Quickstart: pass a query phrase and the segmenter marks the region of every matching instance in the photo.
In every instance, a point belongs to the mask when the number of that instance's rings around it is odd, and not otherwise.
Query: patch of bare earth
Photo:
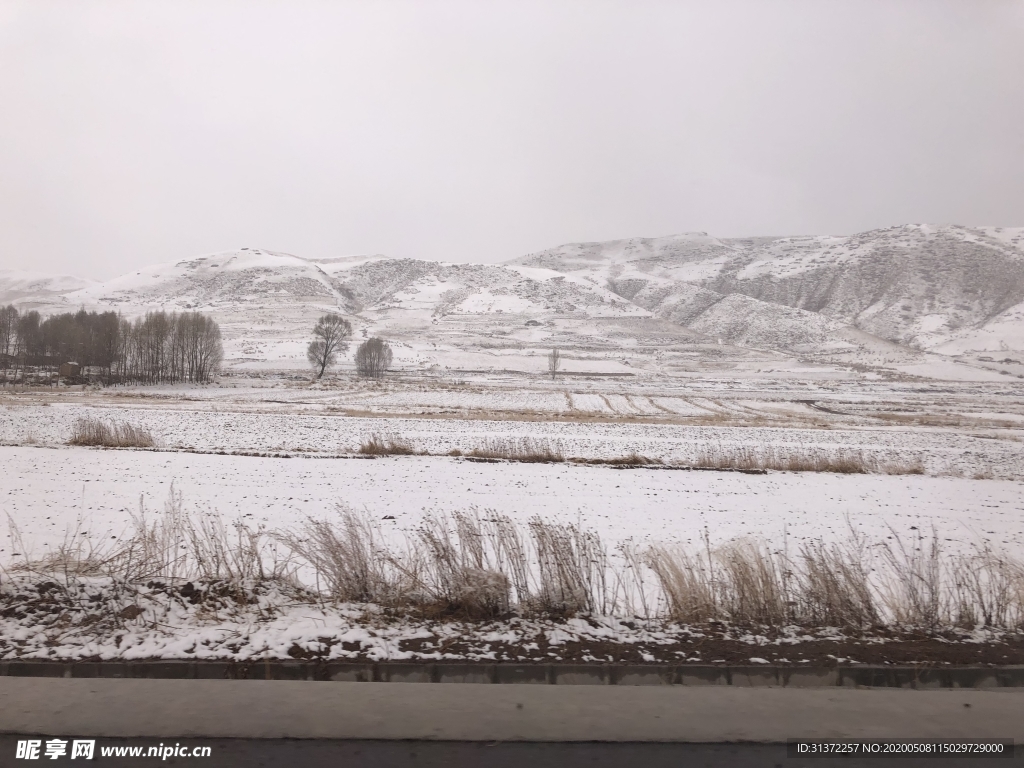
[[[775,665],[833,667],[843,664],[949,666],[1000,666],[1024,664],[1024,635],[1017,634],[992,642],[974,642],[952,634],[910,633],[898,635],[884,632],[857,638],[795,640],[791,637],[770,632],[759,637],[759,643],[728,636],[729,632],[707,627],[694,627],[682,631],[677,639],[670,643],[567,640],[553,645],[543,633],[519,643],[495,642],[481,643],[480,638],[421,637],[399,641],[395,654],[400,658],[432,659],[441,654],[445,660],[491,660],[496,662],[527,663],[705,664],[749,665],[753,657]],[[295,645],[288,651],[292,658],[311,660],[329,657],[338,638],[322,637],[322,649],[314,651]],[[380,661],[362,653],[358,643],[348,643],[346,658],[356,661]]]

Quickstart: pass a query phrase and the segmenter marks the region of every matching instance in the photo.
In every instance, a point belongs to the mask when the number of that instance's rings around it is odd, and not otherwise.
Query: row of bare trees
[[[223,358],[220,328],[212,318],[197,312],[169,313],[158,311],[130,321],[113,312],[89,312],[65,313],[43,317],[35,310],[20,313],[14,306],[0,307],[0,368],[3,372],[3,381],[26,379],[29,372],[54,374],[63,363],[76,363],[82,373],[88,372],[106,382],[206,382],[211,380]]]
[[[351,324],[339,315],[331,313],[320,317],[313,330],[314,339],[307,346],[307,358],[318,379],[322,378],[327,369],[335,365],[339,355],[347,352],[352,331]],[[354,357],[358,375],[371,378],[382,378],[391,365],[393,356],[391,348],[383,339],[372,337],[358,346]]]
[[[219,326],[213,319],[199,312],[167,313],[161,311],[149,313],[131,323],[122,319],[120,336],[122,341],[117,370],[119,380],[150,383],[163,382],[177,382],[204,383],[212,380],[223,359],[223,348]]]

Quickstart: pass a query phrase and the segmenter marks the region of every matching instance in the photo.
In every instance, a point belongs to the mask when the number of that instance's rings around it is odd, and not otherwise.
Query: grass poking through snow
[[[767,627],[840,627],[860,631],[897,626],[924,629],[989,627],[1024,632],[1024,562],[984,545],[966,555],[947,555],[936,531],[905,540],[896,534],[875,543],[853,534],[844,542],[807,541],[791,552],[754,537],[691,549],[674,545],[626,543],[611,551],[594,531],[533,517],[525,527],[491,511],[428,515],[417,528],[398,537],[368,515],[342,507],[331,521],[311,519],[294,531],[274,531],[187,512],[180,494],[173,489],[163,512],[154,515],[142,508],[133,518],[132,529],[109,545],[95,544],[76,531],[43,557],[20,556],[4,572],[4,583],[45,583],[67,595],[81,594],[90,579],[108,579],[129,597],[152,583],[214,585],[220,592],[244,595],[256,584],[271,582],[311,600],[365,604],[412,616],[466,620],[492,620],[502,617],[638,616],[687,624],[714,622]],[[22,553],[27,551],[15,524],[9,520],[12,544]],[[4,611],[11,608],[12,595],[0,590]]]
[[[415,455],[416,452],[408,441],[396,435],[389,434],[385,435],[374,433],[361,444],[358,451],[360,455],[377,456],[402,455]]]
[[[699,451],[694,460],[694,466],[701,468],[748,470],[768,470],[798,472],[828,472],[844,474],[857,474],[920,475],[925,473],[924,464],[918,456],[886,461],[868,452],[845,450],[830,452],[822,450],[802,450],[773,446],[721,445],[707,445]]]
[[[121,448],[129,447],[142,448],[155,447],[156,443],[151,433],[146,429],[124,422],[115,422],[107,423],[95,418],[79,418],[74,426],[73,432],[68,444],[78,446],[95,446]]]

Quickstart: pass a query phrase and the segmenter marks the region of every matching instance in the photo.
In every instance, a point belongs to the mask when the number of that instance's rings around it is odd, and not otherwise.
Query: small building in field
[[[62,378],[75,378],[79,376],[80,372],[80,365],[75,362],[68,362],[60,365],[59,370],[59,376]]]

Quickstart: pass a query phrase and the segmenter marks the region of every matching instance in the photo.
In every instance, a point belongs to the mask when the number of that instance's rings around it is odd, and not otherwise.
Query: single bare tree
[[[347,351],[348,347],[347,339],[351,336],[352,331],[350,323],[339,315],[331,313],[319,318],[317,323],[313,330],[314,338],[310,343],[307,349],[307,359],[316,372],[316,379],[321,379],[327,368],[335,364],[338,354]]]
[[[355,357],[356,364],[359,375],[374,378],[382,378],[391,364],[393,356],[389,345],[383,340],[373,336],[358,347]]]
[[[556,347],[549,353],[548,358],[549,370],[553,379],[555,379],[558,370],[559,370],[561,363],[560,351]]]

